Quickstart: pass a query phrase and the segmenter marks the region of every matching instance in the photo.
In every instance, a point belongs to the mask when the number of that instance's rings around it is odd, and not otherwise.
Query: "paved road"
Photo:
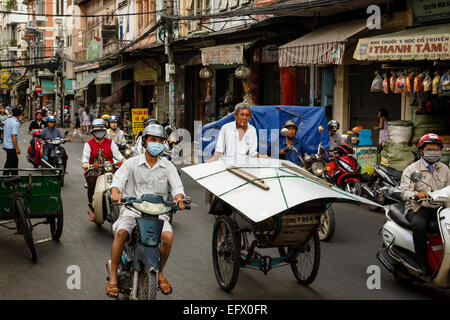
[[[450,298],[450,292],[421,284],[410,286],[399,285],[381,266],[375,256],[380,244],[378,232],[384,221],[383,215],[371,212],[365,206],[335,205],[337,227],[335,236],[330,243],[322,243],[321,266],[315,282],[308,287],[298,285],[289,267],[274,269],[268,275],[249,269],[241,269],[237,286],[230,294],[219,290],[213,271],[211,253],[211,240],[214,217],[207,214],[207,207],[203,204],[204,190],[182,172],[186,192],[193,198],[193,210],[178,213],[174,219],[174,246],[166,270],[166,275],[174,287],[174,293],[170,296],[158,295],[159,299],[343,299],[425,299]],[[49,241],[37,245],[38,263],[33,265],[26,254],[23,237],[0,227],[0,299],[108,299],[104,293],[106,273],[104,265],[109,256],[113,238],[108,225],[99,228],[89,221],[87,215],[87,198],[80,166],[83,143],[77,142],[65,145],[69,155],[68,174],[62,192],[65,220],[63,234],[59,242]],[[368,290],[366,284],[368,276],[367,267],[371,265],[379,265],[381,269],[381,290]],[[66,283],[68,276],[66,269],[71,265],[79,266],[81,271],[81,290],[68,290]],[[22,152],[20,156],[20,167],[28,167],[24,156],[29,139],[24,125],[21,130],[20,145]],[[34,241],[50,238],[49,227],[41,224],[33,230]],[[5,153],[0,151],[0,167],[5,163]]]

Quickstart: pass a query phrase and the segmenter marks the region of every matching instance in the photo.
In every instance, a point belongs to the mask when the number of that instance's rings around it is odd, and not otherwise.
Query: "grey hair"
[[[236,116],[238,114],[240,110],[245,109],[250,110],[248,111],[252,112],[252,109],[250,105],[244,102],[242,102],[235,105],[235,112]]]

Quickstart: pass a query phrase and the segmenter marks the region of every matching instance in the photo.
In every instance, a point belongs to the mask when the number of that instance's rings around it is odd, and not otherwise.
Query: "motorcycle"
[[[61,145],[69,141],[69,139],[65,138],[56,138],[49,140],[45,140],[40,144],[48,144],[53,146],[49,150],[47,162],[41,157],[40,164],[51,168],[56,168],[60,169],[60,175],[61,187],[64,186],[64,180],[66,169],[68,158],[68,156],[65,150]],[[66,131],[65,136],[69,133]]]
[[[401,182],[402,172],[390,167],[385,166],[381,164],[374,163],[374,172],[369,179],[367,185],[362,185],[362,191],[370,200],[381,205],[389,205],[404,201],[401,197],[400,182]],[[371,211],[379,211],[381,207],[368,205]],[[415,156],[414,162],[421,158],[419,153],[413,152]]]
[[[404,215],[404,202],[385,207],[387,220],[380,231],[383,243],[383,248],[377,253],[377,257],[387,270],[392,273],[395,278],[401,282],[410,283],[415,281],[430,282],[434,285],[441,288],[450,288],[450,185],[440,190],[428,192],[429,198],[419,200],[415,195],[411,200],[428,201],[442,205],[437,211],[437,219],[431,221],[429,226],[427,248],[427,255],[430,268],[432,271],[431,275],[424,275],[418,270],[412,232],[413,226],[411,226]],[[421,173],[417,171],[411,174],[410,178],[413,183],[423,182]]]
[[[342,145],[333,150],[334,155],[331,156],[331,161],[327,165],[324,172],[325,179],[330,182],[348,192],[357,195],[361,195],[361,185],[360,181],[361,177],[361,167],[358,163],[351,147],[344,145]]]
[[[119,216],[120,212],[119,208],[116,206],[111,206],[111,184],[112,186],[114,172],[122,165],[121,161],[115,164],[107,161],[104,164],[94,163],[85,171],[84,176],[91,170],[102,170],[102,175],[98,176],[92,200],[92,207],[95,213],[94,218],[94,223],[100,228],[105,221],[109,222],[111,233],[112,231],[112,226]]]
[[[116,143],[118,147],[119,150],[124,158],[128,159],[132,157],[133,156],[133,152],[132,148],[129,143],[124,142],[120,142],[122,143]]]
[[[32,135],[33,137],[29,144],[26,157],[28,161],[32,164],[34,168],[38,168],[41,163],[42,153],[42,145],[39,141],[40,134],[42,130],[40,129],[36,129],[32,131]]]
[[[318,177],[324,178],[324,174],[327,163],[324,159],[324,153],[325,149],[322,145],[322,140],[318,146],[316,154],[307,154],[301,155],[299,151],[292,145],[287,146],[287,149],[295,152],[301,161],[305,169],[309,171]],[[329,206],[324,212],[321,216],[321,221],[320,225],[318,229],[319,239],[322,241],[326,242],[330,241],[333,236],[335,232],[335,215],[332,206]],[[288,132],[288,128],[283,128],[280,132],[282,136],[287,136]],[[319,133],[323,136],[325,129],[321,124],[318,128]]]
[[[122,200],[122,203],[117,204],[113,204],[113,206],[123,205],[130,210],[138,210],[142,215],[142,217],[136,218],[137,226],[133,229],[130,240],[124,247],[121,261],[118,268],[118,283],[119,291],[123,298],[128,300],[156,300],[158,285],[158,273],[161,268],[160,252],[159,247],[163,224],[163,220],[157,218],[159,215],[166,214],[170,212],[175,213],[178,209],[178,204],[171,202],[165,202],[161,195],[145,194],[139,199],[129,197]],[[108,275],[107,280],[108,282],[111,268],[111,260],[106,261],[106,267]],[[191,204],[191,199],[187,197],[182,200],[187,204]],[[187,205],[185,209],[191,209]]]

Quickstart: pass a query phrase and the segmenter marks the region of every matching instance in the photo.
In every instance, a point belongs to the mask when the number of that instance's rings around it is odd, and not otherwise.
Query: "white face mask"
[[[433,164],[437,162],[441,159],[441,151],[424,151],[423,159],[428,162],[428,163]]]

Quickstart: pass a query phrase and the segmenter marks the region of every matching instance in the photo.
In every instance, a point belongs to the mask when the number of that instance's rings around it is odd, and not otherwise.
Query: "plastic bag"
[[[386,74],[384,75],[383,86],[383,92],[386,94],[390,93],[389,92],[389,80]]]
[[[435,72],[435,75],[432,82],[432,93],[433,95],[437,95],[439,93],[440,81],[441,79],[439,73]]]
[[[396,82],[396,77],[394,73],[393,72],[390,78],[390,88],[391,92],[395,92]]]
[[[393,92],[397,93],[401,93],[406,91],[406,77],[404,75],[400,75],[397,79],[396,82],[395,91]]]
[[[413,79],[412,74],[411,74],[406,77],[406,92],[413,92]]]
[[[373,92],[382,92],[383,90],[383,80],[379,74],[377,74],[372,82],[372,83],[370,91]]]
[[[432,80],[428,73],[427,73],[424,80],[423,81],[424,91],[427,92],[432,90]]]
[[[414,92],[423,92],[424,90],[424,86],[423,81],[420,75],[419,75],[414,78]]]
[[[450,74],[448,73],[446,73],[442,76],[440,86],[440,91],[442,92],[446,92],[450,91]]]

